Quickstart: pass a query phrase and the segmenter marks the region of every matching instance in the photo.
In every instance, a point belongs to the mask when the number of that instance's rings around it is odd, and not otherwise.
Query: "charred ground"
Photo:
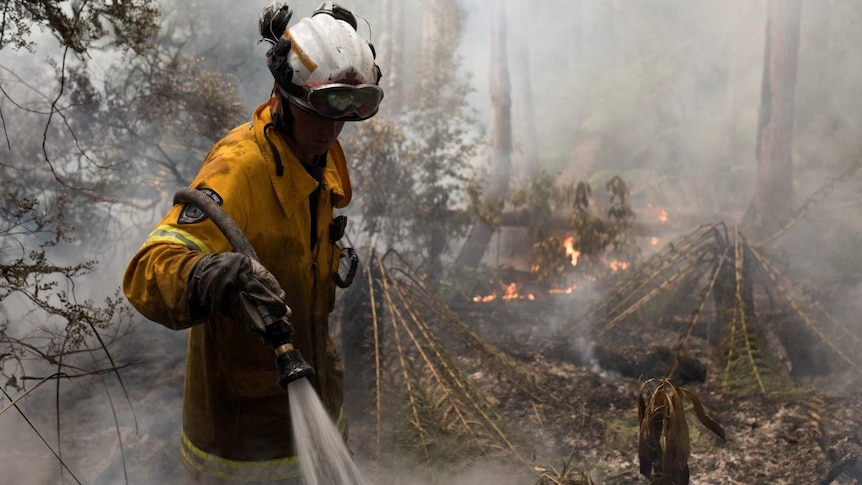
[[[612,282],[596,282],[570,294],[476,301],[465,299],[447,303],[421,291],[418,300],[401,300],[403,325],[421,320],[431,334],[438,321],[456,320],[470,330],[453,329],[487,345],[460,347],[438,336],[447,363],[442,368],[456,368],[469,382],[482,415],[499,424],[501,433],[487,432],[485,443],[461,450],[461,463],[447,455],[437,466],[458,468],[483,459],[498,459],[524,473],[517,483],[536,483],[544,469],[560,469],[568,463],[588,472],[594,483],[611,484],[649,483],[638,471],[638,393],[646,380],[667,377],[695,394],[728,435],[725,442],[712,435],[687,409],[691,441],[691,484],[853,484],[862,481],[858,459],[862,450],[862,426],[858,417],[862,407],[857,354],[852,353],[859,338],[855,325],[837,324],[831,316],[819,317],[825,307],[834,313],[842,312],[830,299],[847,297],[822,285],[813,295],[793,282],[801,278],[789,268],[780,268],[780,257],[749,250],[741,237],[711,239],[690,238],[692,256],[678,259],[672,254],[687,251],[682,243],[644,263],[649,270],[651,284],[637,284],[638,275],[620,275]],[[349,370],[347,384],[354,437],[374,434],[373,377]],[[441,415],[401,415],[400,427],[389,435],[390,450],[399,455],[417,453],[415,430],[428,432],[427,424]],[[429,380],[420,377],[436,357],[424,355],[403,368],[410,379],[393,378],[383,387],[396,388],[415,377],[416,387]],[[382,460],[368,440],[352,441],[359,457]],[[445,431],[461,437],[461,445],[482,432],[460,430],[450,422]],[[429,392],[429,401],[443,403],[454,391],[444,385],[442,393]],[[411,292],[377,284],[378,303],[387,290],[408,296]],[[350,308],[351,322],[362,322],[369,309]],[[514,373],[503,372],[488,360],[507,360]],[[371,349],[368,331],[356,338],[365,342],[365,359]],[[345,361],[349,364],[364,358],[346,349]],[[381,303],[376,316],[382,329],[386,311]],[[463,406],[456,403],[438,408],[459,410]],[[382,369],[400,364],[383,359]],[[372,369],[372,361],[367,360],[359,368]],[[729,315],[733,323],[720,324]],[[742,264],[744,254],[752,264]]]

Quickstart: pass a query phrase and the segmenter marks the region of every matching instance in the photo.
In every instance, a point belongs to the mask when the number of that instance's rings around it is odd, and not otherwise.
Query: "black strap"
[[[312,250],[317,242],[317,227],[318,229],[317,216],[321,187],[321,182],[323,170],[326,165],[327,157],[323,154],[317,158],[316,163],[311,166],[303,164],[306,170],[318,183],[317,188],[313,191],[309,197],[310,217],[311,215],[310,240]]]
[[[276,167],[276,176],[283,176],[284,171],[284,167],[280,157],[280,155],[276,147],[272,141],[269,137],[267,133],[267,128],[275,128],[276,124],[272,122],[266,124],[263,129],[264,136],[269,146],[273,153],[274,158]]]

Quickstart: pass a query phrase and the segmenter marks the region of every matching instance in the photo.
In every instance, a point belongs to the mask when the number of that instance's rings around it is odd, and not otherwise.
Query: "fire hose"
[[[314,375],[314,370],[303,358],[299,350],[293,347],[292,342],[293,328],[287,317],[276,318],[268,313],[262,306],[257,309],[265,324],[265,332],[262,339],[273,348],[276,358],[276,365],[278,373],[277,384],[280,389],[286,390],[289,383],[304,377],[310,377]],[[200,191],[189,188],[185,188],[175,192],[173,204],[186,203],[195,206],[211,219],[224,235],[235,251],[248,256],[259,262],[256,252],[244,234],[235,222],[216,202]]]

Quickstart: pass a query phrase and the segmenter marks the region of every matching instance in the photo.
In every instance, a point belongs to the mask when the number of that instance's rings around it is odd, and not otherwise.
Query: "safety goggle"
[[[324,118],[340,121],[359,121],[367,119],[376,114],[383,98],[383,91],[379,86],[371,84],[354,85],[338,83],[311,88],[306,88],[304,97],[290,96],[291,100],[300,107]]]

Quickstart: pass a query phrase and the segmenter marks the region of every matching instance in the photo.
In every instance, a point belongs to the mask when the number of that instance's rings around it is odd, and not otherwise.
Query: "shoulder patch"
[[[201,209],[196,206],[189,204],[185,204],[178,218],[177,224],[189,224],[198,223],[208,218]],[[213,190],[208,188],[197,189],[203,193],[219,205],[223,204],[223,198]]]

